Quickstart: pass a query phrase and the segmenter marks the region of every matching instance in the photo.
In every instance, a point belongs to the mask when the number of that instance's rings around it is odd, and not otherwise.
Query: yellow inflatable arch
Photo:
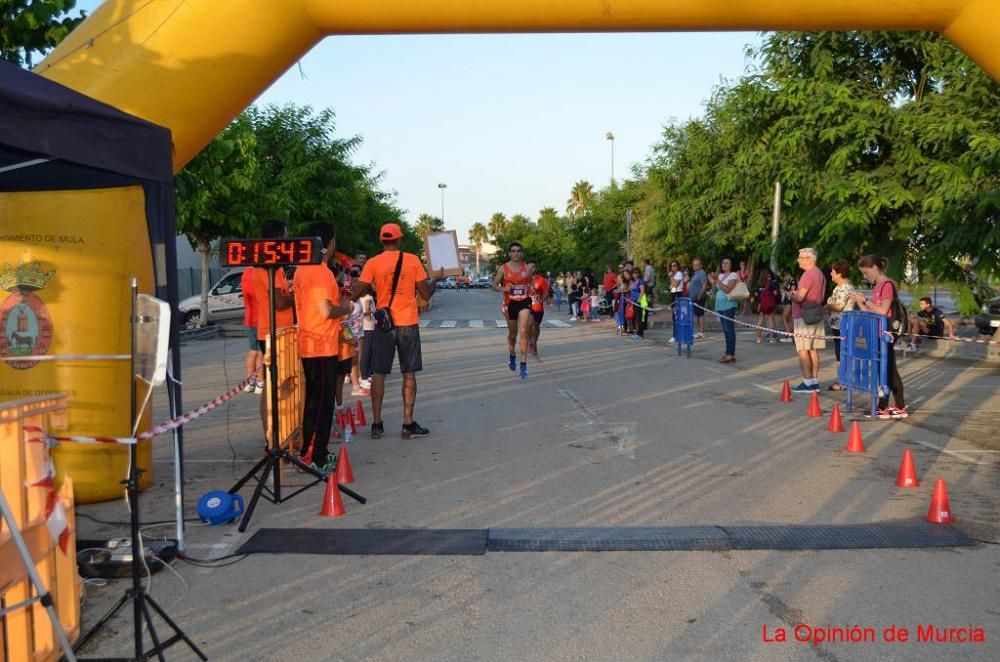
[[[235,116],[315,44],[328,35],[361,34],[713,30],[922,30],[942,32],[995,78],[1000,78],[1000,3],[996,0],[794,0],[299,0],[107,0],[35,69],[40,74],[134,115],[171,129],[175,146],[174,170],[181,168]],[[127,352],[127,277],[138,274],[144,291],[151,291],[153,260],[145,235],[140,190],[14,194],[0,201],[5,230],[18,234],[81,234],[80,241],[101,242],[101,255],[78,255],[69,247],[52,247],[43,243],[7,242],[0,252],[0,263],[36,263],[65,281],[46,302],[58,324],[50,353],[74,352],[74,339],[86,333],[96,314],[112,322],[122,338],[118,352]],[[10,369],[0,361],[0,383],[14,383],[27,392],[70,392],[70,434],[129,435],[128,408],[128,365],[49,372]],[[119,497],[126,464],[124,450],[84,447],[61,449],[56,461],[60,474],[72,473],[80,502]],[[106,286],[79,296],[84,278],[102,272]],[[140,462],[148,466],[149,448]]]
[[[942,32],[995,78],[1000,79],[1000,4],[995,0],[908,0],[904,2],[865,0],[546,0],[205,0],[108,0],[35,69],[39,73],[102,101],[171,129],[176,146],[175,171],[189,160],[262,91],[326,35],[442,33],[729,30],[918,30]]]

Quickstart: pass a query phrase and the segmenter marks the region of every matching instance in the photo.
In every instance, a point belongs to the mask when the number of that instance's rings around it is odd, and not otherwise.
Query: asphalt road
[[[259,527],[374,528],[596,527],[737,524],[830,524],[922,521],[936,477],[945,478],[958,528],[978,539],[1000,542],[1000,446],[1000,370],[970,361],[909,357],[901,366],[914,416],[905,421],[861,423],[868,452],[852,457],[841,452],[846,437],[825,432],[825,419],[807,419],[805,397],[783,405],[777,397],[783,378],[796,379],[797,363],[790,345],[757,345],[751,332],[738,334],[736,365],[719,365],[723,341],[715,331],[696,345],[691,359],[678,357],[659,327],[644,342],[621,339],[607,321],[545,328],[529,380],[521,382],[506,368],[505,330],[467,321],[498,319],[499,296],[485,291],[442,291],[426,319],[436,322],[423,329],[425,371],[420,374],[416,419],[433,431],[427,439],[401,441],[398,375],[390,380],[385,413],[387,437],[374,442],[362,431],[349,447],[358,490],[370,499],[365,506],[345,499],[346,517],[318,518],[322,489],[314,488],[279,506],[262,502],[246,535],[231,527],[188,526],[189,554],[207,559],[230,553]],[[1000,552],[994,543],[974,547],[907,550],[541,553],[490,553],[480,556],[367,556],[255,555],[223,569],[173,564],[185,583],[166,571],[153,576],[152,594],[214,660],[932,660],[1000,660]],[[262,445],[256,396],[245,395],[186,426],[187,512],[206,490],[227,489],[258,456]],[[189,406],[211,399],[241,378],[244,339],[218,338],[184,344],[184,397]],[[143,521],[169,518],[172,505],[170,445],[156,442],[153,486],[143,498]],[[808,644],[793,640],[795,625],[873,628],[878,642]],[[918,643],[916,627],[983,627],[984,643]],[[92,656],[127,652],[132,627],[124,616],[89,651]],[[91,624],[126,587],[119,581],[103,587],[89,585],[84,619]],[[922,487],[903,491],[893,484],[903,449],[912,449]],[[85,516],[125,520],[125,506],[120,502],[80,507]],[[122,529],[80,519],[81,537],[122,535]],[[893,625],[911,630],[911,642],[885,644],[880,634]],[[832,350],[824,352],[823,384],[833,376]],[[824,391],[821,400],[826,411],[843,398]],[[786,627],[791,642],[766,642],[767,638]],[[178,645],[168,659],[195,659]],[[166,527],[147,530],[148,535],[169,534]],[[155,419],[167,416],[160,398]],[[550,310],[546,319],[567,320]]]

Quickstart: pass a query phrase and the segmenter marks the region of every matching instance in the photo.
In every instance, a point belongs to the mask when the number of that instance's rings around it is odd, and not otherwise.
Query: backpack
[[[895,285],[893,283],[893,297],[889,309],[890,316],[888,322],[888,330],[892,338],[891,344],[895,344],[899,337],[909,335],[911,332],[909,315],[905,306],[899,298]]]

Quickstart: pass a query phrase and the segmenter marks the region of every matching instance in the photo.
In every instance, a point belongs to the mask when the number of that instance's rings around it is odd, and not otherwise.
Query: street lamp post
[[[448,186],[444,183],[438,183],[437,186],[441,192],[441,216],[442,226],[444,223],[444,198],[445,190]]]
[[[614,141],[615,137],[612,131],[608,131],[606,134],[606,139],[610,142],[611,162],[611,183],[612,189],[615,185],[614,170]]]

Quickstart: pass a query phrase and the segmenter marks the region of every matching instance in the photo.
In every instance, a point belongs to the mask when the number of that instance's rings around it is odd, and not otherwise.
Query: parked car
[[[1000,297],[996,297],[983,304],[981,312],[975,317],[975,324],[981,334],[993,335],[1000,326]]]
[[[450,279],[439,280],[436,285],[437,289],[455,289],[455,283],[453,279],[449,278]]]
[[[240,268],[229,271],[209,290],[208,299],[208,323],[233,322],[242,323],[244,315],[244,304],[241,286],[241,280],[244,269]],[[189,329],[197,327],[200,315],[201,295],[197,294],[182,300],[179,305],[181,327]]]
[[[480,277],[474,282],[473,286],[474,288],[483,289],[489,289],[492,285],[492,280],[488,277]]]

